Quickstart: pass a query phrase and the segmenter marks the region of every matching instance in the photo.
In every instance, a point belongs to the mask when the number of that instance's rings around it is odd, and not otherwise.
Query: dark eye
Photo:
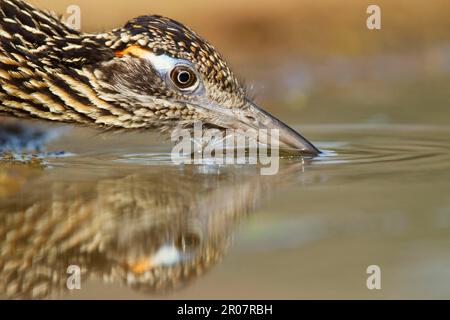
[[[172,82],[180,89],[184,90],[189,89],[191,89],[197,84],[198,80],[196,75],[194,71],[188,67],[184,66],[178,66],[173,69],[170,75],[171,77]]]
[[[195,249],[200,245],[201,241],[200,237],[196,234],[192,233],[181,234],[177,239],[176,242],[177,249],[178,248],[184,252],[187,251],[193,250]]]

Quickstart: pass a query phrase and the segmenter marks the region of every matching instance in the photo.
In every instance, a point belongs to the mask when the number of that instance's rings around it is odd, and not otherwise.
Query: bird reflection
[[[36,179],[34,172],[32,182],[23,182],[15,196],[0,193],[0,289],[9,298],[26,298],[37,299],[58,297],[67,291],[68,267],[73,265],[81,267],[83,282],[88,280],[100,280],[107,283],[121,283],[136,290],[152,293],[162,293],[178,289],[188,284],[218,264],[232,242],[233,234],[241,219],[252,212],[262,199],[279,187],[295,179],[302,170],[302,164],[296,163],[282,166],[277,176],[261,176],[256,168],[217,168],[218,172],[206,172],[205,167],[186,166],[181,168],[172,166],[145,168],[142,173],[119,172],[113,177],[95,176],[71,178],[66,180]]]

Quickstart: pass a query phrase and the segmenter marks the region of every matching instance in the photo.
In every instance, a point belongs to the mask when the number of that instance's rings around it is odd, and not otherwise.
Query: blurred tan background
[[[390,51],[402,51],[427,47],[450,39],[450,2],[445,0],[422,1],[418,0],[383,0],[377,1],[351,0],[344,1],[334,0],[285,0],[281,1],[263,0],[237,0],[221,1],[199,0],[190,1],[172,0],[133,0],[125,1],[103,0],[92,1],[86,0],[32,0],[30,2],[42,8],[47,8],[63,14],[69,5],[76,4],[82,8],[82,22],[83,30],[93,32],[106,30],[123,25],[126,21],[139,15],[156,14],[168,16],[189,25],[217,45],[226,55],[235,59],[274,59],[277,54],[283,57],[295,57],[299,55],[316,59],[321,57],[340,54],[357,56]],[[382,8],[382,32],[369,31],[366,27],[366,10],[369,4],[376,4]]]
[[[382,11],[382,29],[373,31],[366,28],[367,8],[374,1],[354,0],[290,0],[276,1],[262,0],[196,1],[162,0],[143,1],[137,0],[122,1],[100,0],[31,0],[37,6],[64,13],[69,5],[76,4],[81,7],[82,29],[89,32],[99,32],[122,26],[131,18],[147,14],[160,14],[176,19],[188,25],[213,43],[227,58],[237,74],[247,81],[258,101],[266,108],[282,117],[290,117],[302,124],[386,122],[448,124],[450,117],[448,105],[450,98],[448,87],[450,83],[450,2],[446,0],[421,1],[417,0],[376,0]]]
[[[352,123],[407,123],[448,124],[450,117],[448,105],[450,98],[450,2],[446,0],[421,1],[417,0],[381,0],[377,1],[351,0],[294,0],[272,1],[267,0],[227,1],[136,0],[122,1],[100,0],[31,0],[35,5],[62,13],[72,4],[80,5],[82,14],[82,30],[90,32],[98,32],[122,26],[131,18],[147,14],[160,14],[176,19],[188,25],[209,40],[225,55],[237,74],[248,82],[259,103],[281,117],[289,117],[301,124]],[[382,29],[373,31],[366,28],[367,6],[376,3],[382,9]]]

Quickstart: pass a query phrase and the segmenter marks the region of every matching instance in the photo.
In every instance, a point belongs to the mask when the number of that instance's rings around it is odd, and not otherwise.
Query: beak
[[[247,117],[242,117],[241,122],[242,122],[256,130],[267,129],[270,135],[271,130],[278,130],[279,134],[279,146],[281,150],[289,154],[297,154],[309,156],[318,156],[321,152],[311,143],[296,131],[275,117],[263,110],[254,103],[249,100],[246,112]]]

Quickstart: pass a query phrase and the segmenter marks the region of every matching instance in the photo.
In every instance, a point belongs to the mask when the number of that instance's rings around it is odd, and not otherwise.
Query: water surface
[[[170,160],[170,144],[160,143],[154,134],[101,135],[86,129],[71,130],[49,145],[50,154],[37,167],[15,162],[2,165],[1,214],[1,281],[3,297],[18,298],[333,298],[449,297],[450,289],[446,284],[450,262],[447,250],[450,240],[450,153],[449,128],[439,126],[396,125],[326,125],[302,127],[302,132],[312,138],[325,153],[316,159],[283,159],[278,175],[263,177],[256,166],[173,166]],[[366,267],[373,264],[382,266],[384,290],[374,292],[366,289]],[[70,264],[82,267],[82,290],[70,292],[66,289],[66,269]],[[68,155],[57,153],[60,146],[75,146]]]

